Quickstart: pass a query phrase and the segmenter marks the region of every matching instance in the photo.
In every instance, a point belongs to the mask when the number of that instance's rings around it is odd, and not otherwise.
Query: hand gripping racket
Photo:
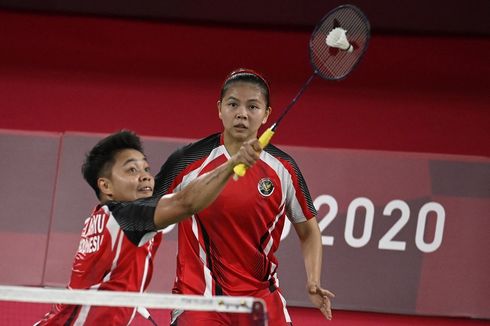
[[[297,94],[284,110],[278,120],[259,137],[259,143],[263,149],[267,145],[277,129],[278,125],[304,92],[316,75],[324,79],[329,80],[343,80],[355,68],[362,58],[367,50],[370,37],[370,25],[368,20],[361,10],[352,5],[341,5],[327,13],[316,26],[311,36],[309,43],[309,50],[310,62],[313,69],[313,73],[304,84]],[[235,174],[234,179],[237,180],[239,176],[245,175],[247,167],[243,164],[239,164],[234,167]]]

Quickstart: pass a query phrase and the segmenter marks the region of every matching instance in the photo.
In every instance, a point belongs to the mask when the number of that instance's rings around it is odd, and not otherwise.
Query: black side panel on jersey
[[[107,205],[121,228],[129,239],[136,245],[138,245],[143,236],[148,233],[158,231],[154,223],[154,214],[159,198],[149,197],[151,198],[145,198],[130,202],[109,202]]]
[[[300,188],[307,202],[308,209],[316,215],[318,214],[313,204],[309,190],[302,174],[298,166],[292,157],[288,154],[272,144],[268,144],[263,150],[275,157],[280,158],[289,162],[298,178]]]
[[[168,193],[169,190],[176,177],[186,168],[191,164],[209,155],[212,150],[220,145],[220,133],[216,133],[198,141],[177,149],[174,153],[173,152],[163,165],[155,178],[155,187],[154,196],[158,198]]]

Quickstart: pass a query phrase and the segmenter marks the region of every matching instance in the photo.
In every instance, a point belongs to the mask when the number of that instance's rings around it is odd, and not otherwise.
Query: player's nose
[[[240,105],[237,109],[236,113],[236,117],[238,118],[245,119],[247,118],[247,110],[245,106],[244,105]]]
[[[153,176],[148,172],[143,172],[140,176],[140,180],[143,181],[148,181],[152,180]]]

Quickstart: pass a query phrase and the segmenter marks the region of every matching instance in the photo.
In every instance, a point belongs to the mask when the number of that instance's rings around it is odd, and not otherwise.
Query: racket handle
[[[271,139],[275,132],[271,129],[274,127],[270,127],[260,136],[258,140],[260,145],[262,149],[268,145]],[[233,178],[234,178],[235,181],[238,180],[238,177],[243,177],[245,174],[247,169],[246,165],[241,163],[241,164],[236,165],[233,170],[235,174]]]

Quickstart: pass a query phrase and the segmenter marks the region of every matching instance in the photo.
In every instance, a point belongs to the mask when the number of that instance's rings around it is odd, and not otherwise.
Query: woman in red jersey
[[[291,323],[284,299],[281,294],[277,277],[278,262],[275,253],[278,248],[286,216],[292,222],[300,240],[307,275],[306,290],[313,304],[320,309],[327,319],[331,319],[331,299],[335,295],[320,286],[322,255],[321,234],[315,217],[316,212],[305,182],[297,165],[289,155],[270,143],[265,147],[253,168],[235,182],[229,182],[215,201],[207,208],[179,224],[178,239],[177,276],[173,292],[181,294],[252,296],[264,299],[267,305],[269,325],[287,325]],[[245,142],[256,139],[259,128],[266,123],[271,112],[268,82],[255,71],[241,69],[231,73],[224,82],[217,105],[219,117],[223,124],[223,131],[209,136],[174,152],[163,166],[156,178],[156,193],[163,194],[181,191],[196,177],[228,161]],[[173,325],[235,325],[240,323],[236,316],[211,312],[186,312],[175,310],[172,315]]]

